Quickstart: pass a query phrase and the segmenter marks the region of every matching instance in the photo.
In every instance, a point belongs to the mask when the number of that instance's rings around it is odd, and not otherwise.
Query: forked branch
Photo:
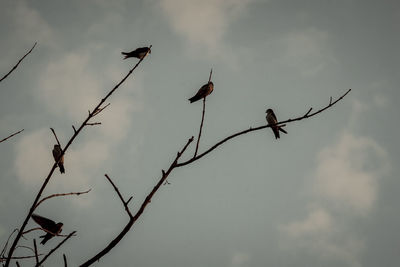
[[[19,231],[11,246],[8,254],[8,258],[5,264],[5,267],[9,266],[11,258],[22,234],[31,216],[34,211],[41,196],[56,168],[59,161],[82,130],[93,117],[96,113],[102,106],[107,99],[120,87],[139,65],[143,61],[144,57],[137,62],[137,63],[122,79],[122,80],[113,87],[104,98],[102,98],[100,102],[95,106],[92,112],[89,111],[89,113],[78,129],[74,133],[62,151],[57,162],[54,162],[48,174],[34,200],[28,213],[19,229]]]
[[[201,158],[229,140],[241,135],[251,132],[274,126],[274,125],[262,125],[264,126],[259,126],[254,128],[250,127],[249,129],[238,132],[234,134],[223,139],[214,145],[204,152],[186,161],[177,164],[176,167],[181,167],[189,164]],[[284,120],[277,123],[275,125],[280,125],[290,123],[296,121],[298,121],[312,117],[318,114],[331,107],[344,98],[351,90],[352,89],[348,89],[343,95],[336,100],[332,102],[331,98],[330,101],[328,105],[324,107],[313,113],[310,113],[312,109],[311,107],[308,111],[308,112],[301,116],[293,119]]]

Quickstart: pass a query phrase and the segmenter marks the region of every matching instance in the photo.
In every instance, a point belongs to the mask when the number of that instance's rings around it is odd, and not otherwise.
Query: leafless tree
[[[187,149],[194,140],[193,135],[187,140],[173,158],[172,161],[166,170],[161,170],[161,175],[158,181],[145,198],[136,212],[132,212],[129,207],[132,196],[126,200],[123,196],[119,189],[112,180],[109,175],[105,174],[105,177],[110,184],[120,200],[125,211],[128,217],[128,221],[121,231],[96,254],[84,262],[79,266],[90,266],[112,250],[124,237],[131,229],[141,216],[153,197],[167,180],[171,173],[177,168],[186,166],[200,159],[230,140],[249,133],[278,125],[283,126],[294,122],[313,117],[330,108],[345,97],[351,90],[351,88],[334,101],[331,96],[329,103],[316,111],[312,112],[313,108],[309,108],[306,113],[300,116],[278,122],[274,125],[267,124],[246,129],[223,138],[218,142],[203,151],[198,153],[200,145],[200,140],[203,126],[206,103],[206,98],[203,99],[203,105],[202,116],[194,155],[186,159],[182,159]],[[71,145],[86,126],[92,126],[102,124],[99,122],[93,122],[92,119],[105,109],[109,104],[104,105],[111,96],[131,75],[144,59],[143,56],[137,63],[99,102],[91,111],[89,109],[87,117],[78,128],[73,127],[73,134],[62,151],[61,155],[56,159],[44,181],[31,206],[28,213],[20,226],[9,250],[7,256],[4,256],[8,241],[3,250],[1,260],[5,260],[4,266],[8,267],[12,259],[24,259],[22,258],[13,256],[21,237],[28,232],[35,229],[25,231],[28,222],[36,208],[44,201],[55,197],[59,197],[69,195],[79,195],[90,191],[55,194],[42,198],[42,194],[57,167],[58,163]],[[60,243],[41,258],[36,246],[36,241],[34,241],[34,255],[26,256],[28,258],[35,258],[35,266],[41,266],[48,258],[53,253],[58,249],[70,238],[75,234],[75,231],[66,236]],[[57,142],[61,146],[60,142],[53,128],[51,128]],[[64,266],[67,266],[67,262],[65,254],[63,254]],[[209,77],[209,83],[211,80],[212,70]]]

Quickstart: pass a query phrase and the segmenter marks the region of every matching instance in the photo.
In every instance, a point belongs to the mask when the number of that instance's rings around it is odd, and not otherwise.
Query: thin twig
[[[338,99],[317,111],[313,113],[307,115],[303,115],[294,119],[290,119],[283,121],[281,121],[273,125],[269,125],[271,124],[260,126],[255,128],[251,127],[249,129],[238,132],[232,135],[227,137],[220,141],[204,152],[199,155],[188,160],[177,164],[176,167],[181,167],[191,163],[201,158],[229,140],[234,138],[235,137],[245,134],[249,132],[260,130],[262,129],[271,127],[276,125],[280,125],[296,121],[298,121],[315,116],[316,115],[336,104],[339,101],[345,97],[351,90],[350,88],[349,90],[340,97]]]
[[[203,107],[202,116],[199,132],[197,141],[196,146],[195,152],[193,157],[194,159],[197,155],[199,144],[201,136],[203,125],[205,113],[205,109],[206,97],[204,97],[203,100]]]
[[[198,150],[201,136],[202,130],[204,119],[205,111],[205,107],[206,97],[204,97],[203,100],[203,104],[202,117],[199,132],[198,138],[197,140],[195,152],[193,158],[196,157]],[[212,76],[212,68],[211,68],[209,76],[208,84],[210,83]]]
[[[94,122],[92,123],[86,123],[86,125],[91,126],[99,125],[103,124],[100,122]]]
[[[62,148],[58,138],[56,134],[54,129],[52,128],[50,128],[53,133],[53,135],[54,135],[58,145],[61,147],[59,148]]]
[[[36,257],[34,256],[36,255],[32,255],[28,256],[17,256],[11,258],[13,259],[28,259]],[[0,257],[0,262],[6,261],[8,259],[5,257]],[[39,256],[40,256],[44,254],[39,254]]]
[[[8,244],[9,241],[12,235],[16,232],[18,232],[18,229],[14,229],[9,236],[0,254],[0,257],[3,257],[7,248]]]
[[[44,231],[44,232],[49,233],[55,236],[63,237],[67,237],[69,235],[57,234],[56,234],[46,229],[40,227],[36,227],[31,229],[30,229],[24,232],[23,231],[23,235],[24,235],[31,232],[39,230]]]
[[[88,193],[92,190],[90,188],[89,190],[80,192],[61,193],[57,194],[53,194],[43,198],[44,199],[42,199],[37,203],[35,208],[37,208],[40,204],[46,200],[50,199],[51,198],[63,196],[74,195],[80,196],[79,195]]]
[[[52,164],[53,165],[37,194],[26,217],[25,218],[16,237],[13,242],[8,253],[8,258],[5,264],[5,267],[9,266],[11,258],[14,252],[15,248],[21,237],[22,233],[35,209],[36,205],[40,198],[42,193],[46,187],[56,168],[58,164],[58,161]],[[141,58],[137,63],[121,80],[121,81],[114,86],[108,93],[105,97],[101,99],[101,100],[93,110],[95,111],[99,109],[103,104],[127,79],[140,64],[144,58]],[[93,116],[93,111],[91,114],[89,111],[89,114],[76,131],[70,139],[67,144],[62,151],[60,157],[61,158],[75,139],[86,125],[86,124]]]
[[[23,131],[25,130],[23,129],[19,131],[15,133],[14,133],[7,137],[1,140],[0,139],[0,143],[1,143],[14,136],[22,132]]]
[[[97,115],[105,109],[111,104],[109,102],[108,104],[101,108],[98,108],[95,112],[94,110],[93,117]]]
[[[125,201],[121,194],[119,190],[107,174],[105,174],[105,176],[109,182],[110,182],[114,189],[117,193],[120,199],[123,204],[126,211],[130,218],[132,218],[133,217],[130,211],[128,204],[132,197],[127,201]]]
[[[176,166],[177,162],[182,155],[186,150],[189,145],[194,139],[193,135],[187,142],[181,151],[177,153],[177,156],[171,164],[166,172],[162,171],[162,176],[156,185],[152,190],[147,196],[141,205],[139,209],[133,217],[130,217],[129,221],[121,232],[102,250],[94,256],[81,265],[81,267],[85,267],[89,266],[97,261],[106,254],[122,240],[122,239],[129,231],[134,224],[140,217],[144,211],[147,205],[150,203],[153,196],[159,189],[167,178],[171,172]],[[119,193],[120,200],[124,203],[122,196],[121,197]]]
[[[17,267],[21,267],[18,261],[16,261],[16,263]]]
[[[38,256],[38,252],[37,248],[36,239],[33,239],[34,246],[35,260],[37,265],[39,261]]]
[[[36,267],[39,267],[49,256],[61,246],[70,238],[77,232],[75,231],[74,231],[71,233],[62,241],[55,247],[50,251],[49,252],[49,253],[42,258],[41,261],[36,264]]]
[[[18,66],[24,59],[27,55],[31,53],[35,46],[36,46],[37,42],[35,42],[35,43],[31,49],[20,59],[17,63],[5,76],[0,79],[0,83],[2,81],[10,75]]]
[[[67,259],[65,254],[63,254],[64,266],[65,267],[67,267]]]

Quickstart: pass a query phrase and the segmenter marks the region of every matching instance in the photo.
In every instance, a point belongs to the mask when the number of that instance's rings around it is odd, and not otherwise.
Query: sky
[[[136,224],[120,243],[94,266],[213,266],[224,267],[267,266],[366,267],[399,265],[400,225],[399,128],[398,121],[400,93],[399,87],[400,7],[399,1],[323,0],[280,1],[276,0],[164,0],[130,1],[125,0],[49,1],[3,0],[0,12],[0,75],[7,73],[23,54],[37,42],[35,49],[7,79],[0,83],[0,139],[23,128],[22,133],[0,144],[0,243],[2,247],[13,229],[20,226],[53,162],[51,151],[55,141],[49,127],[55,129],[63,146],[73,134],[72,125],[78,126],[97,103],[136,63],[137,59],[122,60],[121,52],[152,44],[152,52],[109,100],[111,105],[96,118],[103,125],[86,127],[64,156],[66,175],[55,172],[43,195],[90,190],[89,194],[52,199],[44,203],[34,212],[64,224],[63,233],[78,232],[47,261],[47,266],[61,266],[64,252],[71,266],[79,265],[93,256],[120,232],[128,219],[118,197],[103,175],[108,173],[125,197],[134,196],[129,206],[134,213],[190,136],[197,135],[201,118],[202,101],[190,104],[188,100],[207,81],[211,67],[213,71],[214,92],[208,97],[200,153],[226,136],[241,130],[266,124],[264,111],[271,107],[280,121],[304,114],[309,109],[322,107],[351,88],[351,93],[330,109],[312,118],[286,125],[287,134],[276,141],[270,129],[253,132],[230,141],[195,163],[173,171],[167,180],[171,183],[161,188]],[[54,238],[38,250],[43,253],[54,247],[62,239]],[[30,246],[40,233],[32,232],[19,244]],[[19,247],[14,255],[29,255],[32,251]],[[183,158],[190,158],[195,151],[193,143]],[[30,266],[32,261],[19,262]],[[31,221],[28,228],[37,226]]]

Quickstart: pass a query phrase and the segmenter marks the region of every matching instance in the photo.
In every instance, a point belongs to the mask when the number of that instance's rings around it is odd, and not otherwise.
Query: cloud
[[[205,49],[207,54],[212,57],[224,53],[224,49],[223,38],[230,24],[242,14],[246,7],[250,2],[250,0],[206,0],[202,1],[188,0],[160,0],[159,2],[162,10],[168,19],[173,29],[179,34],[184,37],[190,47],[194,47],[197,49]]]
[[[11,11],[13,22],[16,28],[15,32],[19,38],[24,42],[31,43],[36,40],[40,40],[41,44],[50,45],[50,46],[55,44],[54,41],[55,36],[54,32],[52,28],[42,17],[38,11],[31,7],[29,7],[27,3],[23,1],[16,1],[16,4]]]
[[[319,208],[310,212],[305,220],[293,222],[289,224],[282,226],[281,229],[283,231],[287,234],[292,237],[297,237],[312,233],[319,232],[331,232],[333,225],[331,215],[323,209]]]
[[[356,136],[344,131],[336,144],[326,147],[319,153],[317,166],[313,180],[315,195],[324,199],[335,205],[350,209],[353,212],[364,214],[370,210],[376,198],[378,180],[387,168],[387,156],[385,150],[376,143],[373,139],[365,137]]]
[[[365,246],[364,239],[354,229],[353,220],[367,216],[374,206],[378,197],[378,188],[381,177],[387,173],[390,167],[389,159],[386,151],[371,137],[354,135],[345,128],[335,142],[321,149],[317,156],[315,169],[312,173],[309,181],[311,185],[309,191],[311,197],[310,208],[304,218],[280,225],[279,228],[285,249],[300,252],[309,253],[322,260],[339,261],[342,266],[361,266],[359,259]],[[364,113],[359,111],[365,109],[365,104],[360,102],[354,102],[353,111],[350,117],[360,116]]]

